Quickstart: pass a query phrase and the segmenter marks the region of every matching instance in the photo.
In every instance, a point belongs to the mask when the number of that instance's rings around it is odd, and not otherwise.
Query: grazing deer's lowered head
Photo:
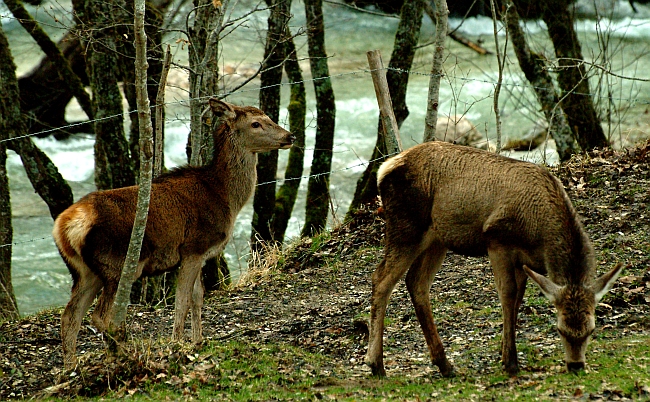
[[[256,173],[257,153],[290,148],[295,137],[275,123],[260,110],[254,107],[241,107],[211,98],[209,102],[214,118],[213,130],[214,146],[213,160],[208,165],[200,167],[180,167],[153,180],[150,206],[137,273],[138,277],[158,274],[179,268],[175,305],[175,317],[172,338],[179,341],[183,338],[185,317],[192,306],[192,342],[201,342],[202,336],[200,313],[203,302],[203,291],[199,273],[206,260],[219,254],[231,236],[236,217],[243,206],[253,193],[257,178]],[[62,315],[60,322],[65,368],[73,368],[76,363],[76,341],[82,319],[97,294],[103,289],[92,316],[94,325],[102,332],[107,328],[110,311],[120,278],[134,222],[138,191],[136,186],[89,193],[59,215],[54,223],[53,236],[59,250],[74,279],[71,298]]]
[[[382,337],[386,307],[391,293],[398,280],[406,273],[406,284],[429,349],[432,361],[446,377],[453,374],[453,368],[447,359],[433,319],[429,295],[431,284],[448,250],[468,256],[489,255],[502,308],[503,320],[502,360],[509,375],[516,375],[519,369],[515,341],[517,313],[522,302],[527,278],[531,278],[557,309],[558,321],[557,326],[565,351],[568,371],[584,368],[586,345],[595,325],[595,308],[598,302],[613,285],[623,266],[619,264],[595,280],[595,262],[593,248],[571,203],[559,180],[542,167],[467,147],[436,141],[418,145],[384,162],[378,172],[378,185],[386,221],[385,256],[372,275],[372,292],[369,342],[366,363],[371,367],[373,375],[384,376]]]

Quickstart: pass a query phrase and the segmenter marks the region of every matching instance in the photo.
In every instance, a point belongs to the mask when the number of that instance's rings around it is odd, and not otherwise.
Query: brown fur
[[[138,276],[153,275],[179,268],[173,336],[174,341],[182,339],[187,311],[192,307],[192,340],[199,343],[202,339],[200,313],[203,300],[203,291],[198,273],[206,260],[219,254],[231,236],[236,216],[255,190],[257,153],[289,148],[294,140],[293,136],[275,123],[259,109],[251,107],[239,107],[211,98],[210,103],[214,117],[220,121],[213,129],[215,149],[211,164],[201,167],[183,167],[156,178],[152,184],[150,207],[138,268]],[[72,296],[63,313],[61,327],[65,367],[70,368],[76,364],[76,340],[82,318],[99,292],[103,289],[93,313],[93,322],[100,331],[105,330],[127,250],[133,225],[137,200],[137,186],[89,193],[58,216],[54,224],[53,237],[73,277]]]
[[[611,286],[620,272],[620,265],[594,282],[595,264],[593,248],[561,183],[543,167],[467,147],[437,141],[418,145],[386,161],[378,170],[378,184],[386,220],[385,257],[373,274],[369,345],[366,360],[374,375],[385,376],[382,348],[383,324],[388,299],[397,281],[406,273],[406,283],[429,348],[432,362],[439,367],[443,375],[452,375],[453,369],[447,359],[432,316],[429,295],[430,286],[448,250],[464,255],[489,255],[501,303],[504,323],[503,330],[502,357],[507,373],[514,375],[518,372],[515,331],[517,313],[522,302],[527,277],[531,277],[558,309],[558,328],[565,345],[567,366],[571,369],[584,367],[584,353],[588,337],[594,326],[595,304]]]

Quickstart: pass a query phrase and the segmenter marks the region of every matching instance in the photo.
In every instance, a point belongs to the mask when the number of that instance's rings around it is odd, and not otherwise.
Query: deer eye
[[[261,126],[262,125],[258,122],[254,122],[251,124],[252,128],[260,128]]]

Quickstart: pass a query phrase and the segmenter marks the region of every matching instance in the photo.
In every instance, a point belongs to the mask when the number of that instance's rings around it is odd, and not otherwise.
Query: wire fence
[[[320,79],[329,79],[333,80],[356,76],[362,76],[371,81],[370,74],[373,70],[367,69],[359,69],[357,70],[333,74],[328,77],[313,79],[308,79],[298,82],[285,82],[269,86],[244,88],[231,92],[213,95],[223,99],[233,96],[250,92],[255,93],[268,88],[279,86],[289,86],[299,84],[308,84]],[[6,139],[0,140],[0,143],[4,143],[30,137],[43,137],[54,132],[73,128],[82,125],[118,118],[123,118],[125,113],[113,115],[86,121],[71,123],[65,126],[26,134]],[[385,155],[380,158],[373,160],[362,160],[358,163],[332,170],[328,172],[315,175],[309,175],[260,183],[257,185],[266,185],[291,180],[300,180],[354,170],[391,155]],[[576,93],[580,95],[595,98],[599,97],[608,101],[626,102],[629,108],[646,105],[650,105],[650,99],[636,96],[626,97],[599,96],[592,93]],[[477,83],[497,86],[496,79],[471,77],[454,74],[445,74],[444,78],[452,82],[469,83],[473,84]],[[540,89],[520,80],[512,79],[504,81],[501,85],[506,88],[517,89],[521,91],[532,91]],[[164,107],[187,105],[192,101],[207,101],[211,96],[192,99],[188,98],[165,102]],[[47,240],[52,238],[48,237],[38,237],[8,244],[0,244],[0,248]],[[432,74],[414,71],[391,69],[396,72],[432,79]],[[166,118],[165,123],[187,120],[177,114],[172,118]],[[469,109],[472,105],[473,101],[466,101],[464,106]],[[649,80],[644,78],[635,78],[635,80],[644,82]],[[137,113],[139,110],[133,110],[126,113]],[[464,103],[459,99],[455,99],[456,102]],[[351,149],[343,152],[353,152]],[[389,67],[384,70],[391,70]],[[152,108],[157,107],[152,104]]]

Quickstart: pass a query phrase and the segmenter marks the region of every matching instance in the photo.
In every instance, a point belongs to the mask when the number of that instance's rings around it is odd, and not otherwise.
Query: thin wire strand
[[[325,77],[309,79],[287,83],[283,83],[228,92],[220,95],[207,95],[202,97],[183,99],[170,102],[165,102],[164,106],[184,104],[193,101],[205,101],[212,97],[227,98],[228,96],[250,92],[255,92],[273,87],[310,83],[320,80],[371,73],[374,70],[368,69],[355,70],[357,71],[346,72]],[[116,118],[123,117],[124,113],[113,115],[91,120],[73,123],[68,125],[13,137],[6,139],[0,140],[1,143],[28,137],[41,136],[57,131],[63,131],[67,129],[85,124],[98,122]],[[630,102],[631,106],[640,105],[650,105],[650,99],[628,98],[611,98],[607,96],[599,96],[598,98],[607,100],[624,101]],[[442,74],[455,80],[470,82],[478,82],[492,85],[496,85],[496,81],[478,78],[470,78],[461,76]],[[394,68],[385,67],[383,70],[390,70],[406,74],[427,77],[432,77],[433,74]],[[548,88],[543,88],[511,81],[512,82],[503,82],[502,86],[527,89],[541,89],[545,90]],[[594,94],[575,92],[573,94],[584,96],[596,97]],[[126,112],[126,114],[138,113],[138,109]],[[166,119],[166,121],[178,121],[178,119]],[[638,81],[647,81],[647,79],[638,79]],[[153,104],[151,108],[156,107]]]

